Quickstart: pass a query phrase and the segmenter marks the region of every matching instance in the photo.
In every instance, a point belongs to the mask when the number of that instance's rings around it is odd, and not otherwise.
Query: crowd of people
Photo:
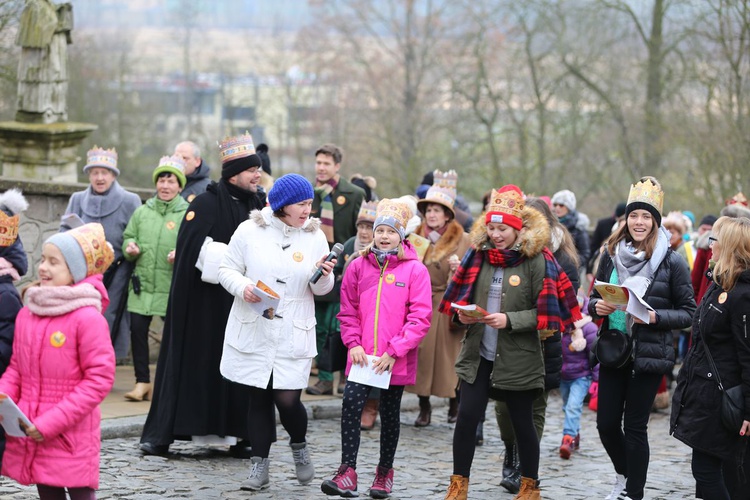
[[[17,227],[28,203],[17,189],[0,194],[0,398],[11,398],[27,418],[0,440],[0,474],[37,487],[40,498],[94,499],[99,480],[100,403],[113,387],[116,363],[132,355],[136,383],[125,399],[152,402],[139,444],[143,454],[167,456],[174,440],[227,446],[230,455],[251,460],[249,476],[237,488],[254,492],[269,488],[272,446],[277,439],[276,415],[287,434],[297,481],[304,486],[317,479],[302,391],[314,396],[342,394],[341,466],[319,485],[327,496],[358,497],[358,454],[362,431],[372,429],[380,417],[380,451],[368,495],[388,499],[394,489],[403,391],[418,395],[417,427],[430,426],[433,418],[431,398],[448,399],[447,421],[454,424],[452,473],[447,481],[445,500],[467,499],[475,448],[482,445],[485,413],[491,399],[505,450],[500,485],[522,500],[540,500],[540,445],[550,391],[559,390],[565,413],[558,456],[568,461],[580,447],[580,419],[586,399],[596,414],[598,436],[612,464],[613,484],[608,500],[644,499],[649,464],[648,419],[653,409],[668,406],[672,389],[670,434],[691,448],[697,499],[745,499],[750,487],[743,469],[750,429],[750,208],[741,192],[728,200],[718,216],[708,214],[697,225],[692,212],[663,212],[665,193],[657,179],[646,176],[631,184],[627,197],[589,233],[590,221],[570,189],[537,198],[510,184],[488,191],[476,220],[459,194],[457,172],[428,172],[413,195],[379,199],[374,177],[342,176],[343,149],[330,143],[315,150],[315,182],[293,172],[273,180],[268,147],[246,133],[219,142],[220,178],[214,182],[195,142],[181,142],[158,162],[151,177],[157,193],[145,201],[120,186],[117,151],[92,147],[83,170],[90,186],[71,196],[58,232],[45,240],[36,280],[20,294],[14,285],[29,269]],[[154,316],[164,323],[153,386],[149,366],[149,333]]]

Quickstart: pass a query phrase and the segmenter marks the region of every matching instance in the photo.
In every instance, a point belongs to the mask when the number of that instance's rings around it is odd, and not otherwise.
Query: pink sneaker
[[[371,498],[378,499],[384,499],[389,498],[392,490],[393,484],[394,468],[388,469],[378,466],[376,469],[376,475],[369,492]]]
[[[324,481],[321,485],[321,491],[328,495],[337,495],[342,497],[351,498],[358,496],[357,489],[357,473],[353,468],[346,464],[341,464],[337,472],[331,480]]]

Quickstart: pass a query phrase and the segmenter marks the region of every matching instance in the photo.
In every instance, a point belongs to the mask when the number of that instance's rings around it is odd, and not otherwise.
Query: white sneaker
[[[630,497],[624,491],[623,490],[616,498],[616,500],[634,500]]]
[[[620,474],[616,474],[615,482],[611,491],[609,495],[604,500],[617,500],[619,495],[625,490],[626,482],[626,477]]]

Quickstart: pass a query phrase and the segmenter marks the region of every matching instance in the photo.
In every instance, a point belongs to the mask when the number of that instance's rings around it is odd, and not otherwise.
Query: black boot
[[[483,432],[483,427],[484,421],[480,420],[477,426],[476,433],[476,446],[483,446],[484,441]]]
[[[511,442],[510,446],[506,441],[505,446],[506,448],[502,474],[503,478],[499,484],[511,493],[516,494],[520,490],[521,480],[520,461],[519,463],[518,450],[516,444]]]
[[[422,427],[429,426],[431,422],[431,406],[429,396],[419,396],[419,403],[420,411],[414,425],[417,427]]]

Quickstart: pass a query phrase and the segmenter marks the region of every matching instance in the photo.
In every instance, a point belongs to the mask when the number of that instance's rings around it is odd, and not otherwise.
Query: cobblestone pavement
[[[271,449],[271,488],[263,492],[256,493],[239,491],[239,483],[247,477],[249,460],[230,459],[222,449],[209,450],[186,442],[175,443],[170,458],[142,457],[137,448],[138,438],[120,438],[104,440],[102,449],[99,498],[150,499],[173,498],[218,499],[290,499],[329,498],[320,491],[320,483],[335,472],[340,460],[339,419],[310,420],[308,437],[317,478],[308,486],[300,486],[294,478],[294,467],[285,432],[279,427],[279,440]],[[549,400],[546,428],[541,447],[540,475],[544,499],[602,499],[609,493],[614,473],[596,433],[595,414],[586,408],[582,416],[581,449],[567,461],[561,460],[557,452],[561,437],[562,417],[560,395],[554,391]],[[451,443],[454,426],[446,423],[446,405],[434,408],[431,427],[414,428],[415,411],[402,411],[401,437],[395,464],[395,479],[393,499],[443,499],[452,469]],[[649,430],[651,457],[646,499],[674,499],[693,498],[694,485],[689,465],[690,449],[668,435],[668,410],[652,414]],[[513,499],[511,495],[499,486],[503,448],[490,404],[485,425],[485,444],[477,449],[473,465],[469,499]],[[373,478],[378,454],[379,426],[372,431],[364,432],[359,455],[359,497],[365,497]],[[27,499],[36,498],[35,487],[22,487],[4,477],[0,482],[0,498]]]

